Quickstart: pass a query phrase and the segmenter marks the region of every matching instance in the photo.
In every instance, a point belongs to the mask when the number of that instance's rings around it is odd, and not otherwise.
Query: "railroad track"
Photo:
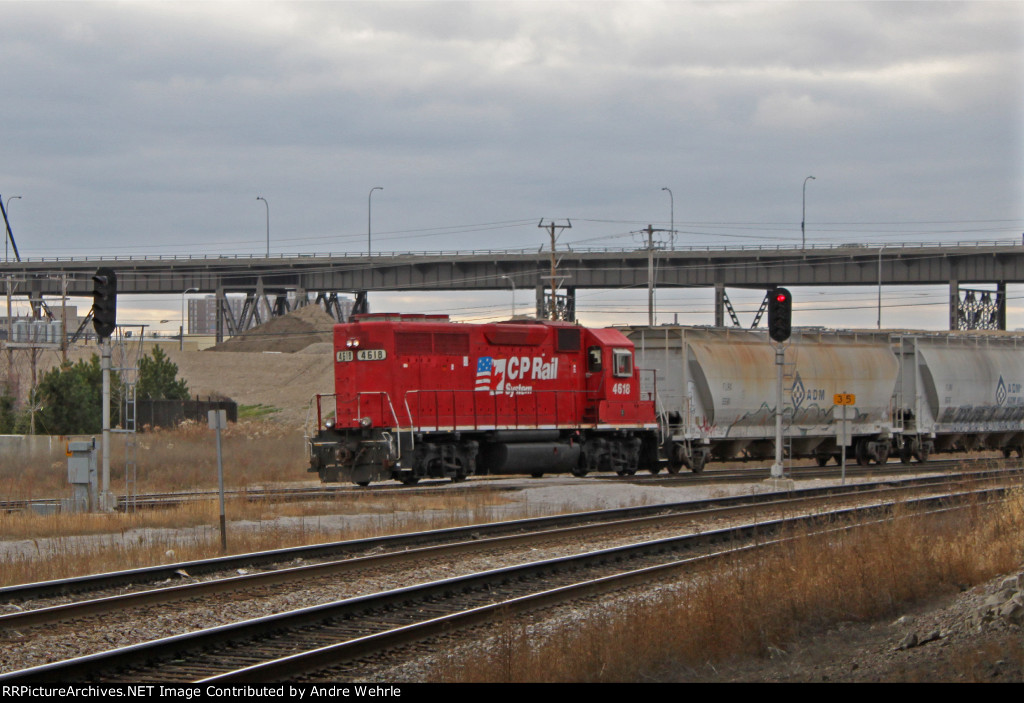
[[[362,498],[383,495],[428,495],[440,490],[471,493],[479,490],[516,491],[533,483],[529,482],[517,486],[496,484],[510,476],[480,476],[454,486],[449,480],[425,480],[415,487],[387,484],[368,487],[358,487],[340,484],[271,488],[254,488],[226,491],[226,499],[254,502],[290,502],[339,499],[347,497]],[[646,485],[689,485],[722,482],[745,482],[763,480],[771,475],[768,467],[739,468],[707,469],[698,475],[686,471],[676,474],[660,471],[656,474],[641,472],[631,476],[618,476],[614,474],[595,474],[590,477],[602,480],[641,482]],[[1012,467],[1021,465],[1021,459],[972,458],[935,461],[924,464],[905,465],[896,460],[880,465],[861,466],[853,464],[846,467],[846,478],[871,477],[882,475],[904,476],[947,471],[964,471],[973,467]],[[213,490],[140,494],[134,496],[118,495],[117,511],[164,509],[189,503],[216,500],[219,492]],[[61,509],[61,498],[0,500],[0,512],[16,512],[28,510],[55,512]],[[787,477],[803,479],[839,478],[841,467],[796,466],[787,470]]]
[[[301,667],[316,669],[329,659],[363,656],[367,647],[393,646],[456,626],[466,626],[491,616],[495,608],[536,606],[553,598],[577,598],[587,589],[614,587],[622,579],[650,577],[655,572],[643,570],[679,568],[677,553],[691,554],[756,534],[761,542],[784,524],[794,524],[796,518],[757,522],[699,535],[684,535],[496,570],[346,600],[168,638],[162,640],[1,676],[0,680],[17,681],[95,677],[105,681],[184,681],[216,676],[231,680],[263,680],[294,677],[300,660],[292,658],[298,646],[321,652],[303,657]],[[845,509],[806,517],[799,520],[830,520],[860,514],[864,509]],[[519,539],[565,539],[572,526],[538,535],[519,535]],[[155,669],[138,669],[142,660],[182,659],[182,665],[162,663]],[[190,650],[229,646],[231,654],[191,655]],[[632,518],[653,524],[659,520],[684,519],[681,511],[675,515]],[[582,580],[593,584],[578,590],[579,573],[596,569],[595,573]],[[920,505],[950,500],[949,495],[918,499]],[[634,575],[601,573],[606,568],[617,573],[626,561]],[[542,597],[537,590],[549,591],[557,580],[561,589]],[[611,525],[597,523],[585,529],[606,529]],[[306,634],[310,632],[307,644],[296,645]],[[336,668],[330,676],[348,676]],[[348,566],[364,569],[367,561]],[[874,501],[890,507],[894,500]],[[958,495],[984,495],[973,490]],[[455,544],[441,549],[463,549]],[[308,579],[308,571],[296,578]],[[408,613],[418,613],[411,622]],[[921,482],[919,491],[930,486]]]
[[[0,602],[25,603],[40,599],[87,593],[99,590],[140,586],[206,575],[252,569],[277,569],[290,563],[350,559],[382,551],[402,554],[418,548],[448,544],[463,544],[463,550],[484,544],[483,540],[509,536],[521,537],[557,530],[595,533],[600,530],[629,528],[645,520],[693,519],[753,508],[763,509],[772,504],[782,509],[830,498],[834,499],[933,490],[961,481],[1001,481],[1008,477],[1024,475],[1024,469],[993,469],[960,475],[955,474],[802,489],[777,493],[768,492],[677,503],[640,506],[491,523],[288,548],[190,561],[34,583],[0,587]],[[43,617],[26,612],[0,616],[0,628],[40,624],[32,619]],[[261,578],[269,583],[274,580],[273,574],[253,574],[237,583],[258,584]]]
[[[360,660],[373,653],[487,621],[498,612],[514,612],[562,602],[651,581],[671,571],[694,567],[727,554],[771,545],[769,537],[785,527],[808,526],[874,516],[892,504],[778,520],[760,521],[709,533],[668,538],[472,574],[311,607],[163,639],[21,671],[0,677],[4,683],[56,680],[82,680],[96,682],[200,682],[269,681],[295,678],[298,673],[320,672],[331,680],[348,679],[364,669]],[[953,510],[947,505],[955,497],[949,495],[914,501],[916,509]],[[968,495],[977,500],[981,493],[973,492]]]

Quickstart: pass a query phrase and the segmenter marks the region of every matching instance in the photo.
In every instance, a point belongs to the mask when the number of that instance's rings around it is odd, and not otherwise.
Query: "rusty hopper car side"
[[[892,344],[902,362],[896,405],[903,428],[900,456],[905,463],[914,459],[925,461],[932,452],[998,450],[1008,457],[1015,451],[1019,457],[1024,455],[1024,338],[1005,334],[934,333],[897,335]]]
[[[666,426],[664,451],[674,472],[685,466],[696,472],[710,459],[767,459],[773,455],[776,369],[773,349],[764,330],[661,326],[625,328],[625,333],[636,344],[638,364],[656,372],[659,413]],[[795,330],[787,345],[784,373],[784,423],[790,456],[815,456],[820,465],[839,455],[833,398],[838,393],[856,394],[856,405],[850,409],[853,454],[862,463],[887,461],[895,430],[891,402],[898,375],[898,362],[885,334]]]

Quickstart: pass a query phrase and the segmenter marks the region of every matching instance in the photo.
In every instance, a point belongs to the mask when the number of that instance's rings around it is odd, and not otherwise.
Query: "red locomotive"
[[[590,329],[568,323],[529,320],[486,324],[451,323],[445,315],[366,314],[334,327],[335,393],[330,407],[318,396],[318,429],[310,441],[310,469],[327,482],[350,480],[362,486],[374,480],[396,479],[410,485],[429,476],[459,481],[473,474],[531,474],[610,471],[626,474],[657,465],[658,436],[653,394],[640,389],[640,371],[634,366],[634,344],[613,329]]]

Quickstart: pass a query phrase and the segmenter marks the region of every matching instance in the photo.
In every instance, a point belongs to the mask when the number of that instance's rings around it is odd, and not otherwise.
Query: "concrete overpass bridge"
[[[368,291],[462,291],[534,288],[538,315],[548,315],[553,307],[559,317],[574,319],[577,289],[704,287],[714,292],[716,325],[726,324],[729,288],[764,289],[774,286],[887,286],[933,284],[949,286],[949,329],[1006,329],[1006,284],[1024,283],[1024,241],[944,244],[904,244],[791,247],[589,249],[556,251],[556,296],[551,295],[552,254],[544,250],[483,250],[460,252],[345,254],[296,254],[272,256],[157,256],[96,258],[45,258],[0,264],[0,275],[9,296],[25,297],[34,302],[63,295],[90,297],[92,290],[91,276],[99,267],[110,267],[117,272],[119,293],[180,295],[191,291],[217,295],[219,330],[234,334],[301,305],[316,302],[340,317],[339,293],[355,293],[358,306],[365,306]],[[226,302],[229,294],[245,294],[241,315],[234,313]],[[983,290],[976,285],[995,286]]]

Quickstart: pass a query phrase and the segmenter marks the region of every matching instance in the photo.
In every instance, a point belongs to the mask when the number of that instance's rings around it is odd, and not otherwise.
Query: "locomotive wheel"
[[[660,471],[661,467],[657,464],[652,464],[648,469],[652,475],[657,475]]]
[[[588,470],[583,466],[578,466],[573,468],[571,472],[574,476],[579,477],[583,477],[588,474]]]
[[[670,461],[667,466],[668,473],[673,474],[677,474],[681,471],[681,466],[673,463]]]

